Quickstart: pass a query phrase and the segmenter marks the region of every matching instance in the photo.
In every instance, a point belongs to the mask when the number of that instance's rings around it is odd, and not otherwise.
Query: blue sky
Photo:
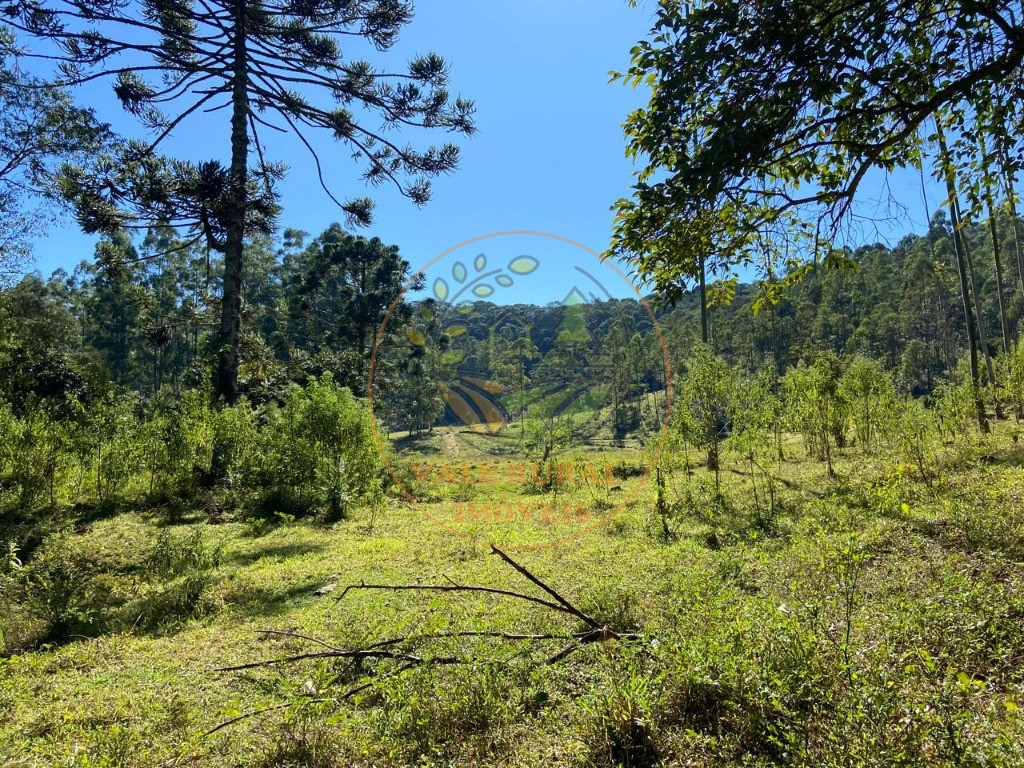
[[[319,145],[331,188],[341,198],[371,194],[378,202],[374,226],[359,232],[398,244],[415,269],[425,265],[445,251],[471,238],[506,230],[533,230],[555,234],[601,252],[608,243],[612,217],[608,207],[628,191],[633,167],[624,157],[621,125],[627,113],[644,102],[644,93],[608,83],[608,70],[626,68],[630,48],[647,33],[654,10],[653,2],[632,9],[624,0],[521,0],[513,4],[473,0],[422,0],[397,46],[376,60],[401,61],[434,49],[450,62],[452,90],[476,101],[478,135],[464,142],[462,168],[452,176],[436,180],[433,201],[419,209],[389,188],[367,190],[345,148],[327,141]],[[320,188],[305,149],[291,137],[268,137],[269,154],[291,166],[284,185],[282,225],[317,233],[341,216]],[[481,243],[496,259],[531,252],[549,264],[561,263],[561,277],[523,282],[505,291],[502,300],[544,303],[563,299],[572,270],[590,258],[575,248],[523,237]],[[226,112],[186,123],[165,150],[171,154],[198,159],[227,156]],[[94,239],[80,235],[71,221],[37,242],[35,267],[46,274],[59,266],[68,269],[92,254]],[[863,240],[890,239],[922,225],[919,179],[909,174],[891,180],[892,191],[910,205],[909,218],[862,234]],[[138,132],[132,119],[122,116],[104,86],[84,89],[79,97],[121,130]],[[630,289],[619,278],[604,280],[613,295],[628,295]],[[865,199],[879,196],[883,179],[875,177],[866,191]],[[425,144],[430,132],[408,133],[408,139]]]

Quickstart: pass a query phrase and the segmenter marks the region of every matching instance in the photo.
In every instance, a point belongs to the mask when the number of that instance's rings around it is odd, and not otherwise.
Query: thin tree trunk
[[[977,323],[978,337],[983,356],[988,384],[991,388],[994,401],[995,417],[1001,421],[1004,417],[998,395],[998,391],[991,354],[984,322],[979,288],[970,248],[966,238],[963,233],[964,221],[960,212],[958,199],[953,198],[953,206],[957,208],[957,217],[960,222],[960,237],[966,262]]]
[[[954,198],[952,203],[956,210],[957,225],[966,264],[975,316],[977,323],[978,340],[986,367],[986,371],[990,384],[994,385],[994,376],[993,376],[987,336],[984,323],[979,289],[970,246],[963,232],[966,223],[963,218],[959,205],[959,201]]]
[[[952,380],[955,373],[956,364],[955,353],[955,345],[951,338],[950,328],[947,319],[949,315],[949,310],[944,298],[944,286],[938,275],[933,269],[932,274],[935,278],[935,290],[939,308],[939,312],[941,320],[940,324],[939,341],[942,350],[942,354],[949,375]],[[929,238],[933,237],[930,227],[929,232]]]
[[[702,258],[699,265],[699,279],[701,334],[701,340],[705,345],[709,344],[709,332],[708,309],[706,289],[706,263]]]
[[[1021,296],[1024,297],[1024,248],[1022,248],[1019,224],[1016,205],[1016,196],[1013,175],[1006,152],[1002,150],[1000,154],[1000,161],[1001,165],[1008,211],[1010,216],[1013,229],[1015,252],[1018,270],[1018,279]]]
[[[1010,351],[1011,345],[1009,322],[1007,314],[1001,253],[1001,247],[999,242],[998,229],[994,207],[990,192],[988,200],[989,226],[990,232],[993,242],[993,251],[998,302],[1000,315],[1002,342],[1002,350],[1005,356]]]
[[[953,241],[967,332],[972,392],[974,398],[979,426],[982,432],[989,432],[989,426],[984,404],[980,392],[980,376],[978,354],[977,332],[971,304],[971,295],[968,283],[965,252],[959,218],[959,210],[956,204],[957,194],[953,169],[950,160],[941,121],[937,119],[936,124],[940,153],[940,160],[950,202],[950,211],[953,230]]]
[[[716,493],[718,488],[719,478],[718,474],[719,470],[718,434],[714,416],[712,415],[707,426],[706,440],[707,448],[706,464],[708,469],[716,472]],[[708,308],[706,288],[706,261],[701,258],[699,266],[699,281],[701,324],[701,339],[704,345],[709,345],[709,327]]]
[[[985,199],[989,221],[989,229],[993,245],[993,253],[1002,343],[1002,351],[1005,356],[1011,348],[1010,331],[1005,298],[1001,248],[993,194],[992,183],[987,175],[985,182]],[[979,134],[979,148],[986,171],[990,171],[993,160],[992,156],[988,151],[984,137]]]
[[[222,309],[217,342],[218,364],[215,385],[216,396],[233,405],[238,396],[238,377],[242,298],[244,279],[244,239],[247,208],[248,112],[248,93],[246,35],[246,4],[244,0],[236,0],[232,59],[233,75],[231,132],[231,162],[229,172],[229,193],[231,200],[225,243]]]

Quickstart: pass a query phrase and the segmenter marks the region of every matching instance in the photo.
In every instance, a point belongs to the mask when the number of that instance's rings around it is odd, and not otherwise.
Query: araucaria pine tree
[[[150,141],[126,141],[116,154],[88,167],[67,168],[64,193],[74,199],[83,229],[94,232],[159,223],[187,228],[224,256],[223,302],[217,337],[216,393],[230,403],[237,397],[238,354],[245,269],[244,244],[246,234],[271,230],[278,209],[274,185],[285,169],[266,158],[265,132],[291,133],[309,150],[325,192],[357,223],[368,223],[373,203],[364,197],[340,201],[327,188],[311,131],[322,128],[364,164],[363,178],[371,184],[391,183],[418,205],[430,197],[429,178],[455,170],[460,152],[453,143],[421,150],[398,142],[392,131],[408,125],[471,134],[473,103],[449,94],[447,66],[441,56],[431,53],[413,58],[405,67],[384,69],[346,55],[341,42],[368,43],[380,53],[390,48],[412,16],[412,4],[398,0],[145,0],[136,3],[105,0],[13,0],[0,11],[12,28],[53,44],[28,54],[57,62],[64,85],[72,86],[103,78],[109,79],[122,106],[154,133]],[[217,161],[195,164],[162,159],[157,153],[163,141],[186,119],[206,113],[225,115],[221,126],[231,151],[227,167]]]

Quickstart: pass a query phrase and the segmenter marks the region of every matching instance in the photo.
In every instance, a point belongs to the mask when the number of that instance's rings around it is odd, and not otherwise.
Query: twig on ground
[[[341,648],[317,638],[290,631],[262,630],[260,634],[290,637],[320,645],[324,650],[217,668],[218,672],[237,671],[293,663],[305,660],[336,658],[351,659],[357,666],[363,659],[402,662],[386,674],[377,675],[374,671],[365,672],[369,679],[350,688],[337,697],[305,700],[303,706],[314,703],[341,702],[383,681],[422,665],[454,665],[489,662],[476,657],[452,655],[431,655],[411,652],[415,648],[436,641],[476,638],[515,643],[543,643],[553,641],[569,642],[560,650],[546,657],[542,663],[549,665],[558,663],[585,645],[612,640],[626,641],[639,639],[639,634],[613,630],[578,608],[570,601],[493,544],[490,550],[532,584],[542,590],[551,600],[512,590],[475,585],[462,585],[445,576],[448,584],[411,585],[365,584],[348,585],[335,600],[340,602],[352,590],[409,591],[431,591],[490,594],[522,600],[580,620],[588,627],[580,631],[556,633],[507,632],[495,630],[468,630],[402,635],[355,648]],[[208,735],[247,718],[289,707],[290,703],[242,714],[216,726],[204,735]],[[493,659],[488,663],[504,663]],[[519,651],[510,658],[521,655]]]

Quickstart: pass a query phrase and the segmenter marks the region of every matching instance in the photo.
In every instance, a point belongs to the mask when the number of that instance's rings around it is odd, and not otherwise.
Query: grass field
[[[754,509],[750,479],[726,453],[720,495],[703,467],[666,473],[659,505],[654,478],[641,474],[650,455],[632,449],[564,452],[560,481],[528,476],[498,439],[452,429],[396,443],[396,460],[416,499],[394,498],[378,513],[358,512],[331,527],[281,519],[277,525],[211,521],[201,510],[171,520],[162,510],[120,512],[68,533],[60,542],[61,557],[98,634],[0,659],[0,766],[287,766],[1024,765],[1024,469],[1015,425],[1001,424],[993,436],[935,447],[929,478],[889,457],[845,448],[836,459],[833,478],[791,438],[771,515]],[[544,663],[568,641],[474,637],[430,640],[429,634],[468,630],[561,635],[586,629],[579,619],[532,603],[488,593],[356,590],[335,601],[346,584],[479,585],[545,596],[487,548],[491,540],[584,612],[629,638],[587,644],[555,663]],[[321,658],[228,672],[214,669],[324,649],[298,634],[347,650],[404,635],[415,638],[400,647],[429,662],[402,668],[396,660]],[[207,735],[208,730],[242,714],[270,709]],[[375,684],[339,702],[339,695],[371,679]],[[432,664],[429,659],[450,656],[466,663]]]

